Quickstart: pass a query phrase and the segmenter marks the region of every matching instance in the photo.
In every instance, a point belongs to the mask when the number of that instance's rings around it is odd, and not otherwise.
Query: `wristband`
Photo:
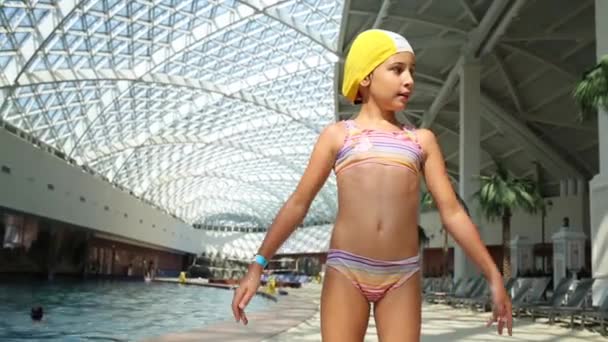
[[[264,256],[257,254],[255,256],[253,261],[258,264],[262,266],[262,268],[264,268],[268,265],[268,261],[267,260]]]

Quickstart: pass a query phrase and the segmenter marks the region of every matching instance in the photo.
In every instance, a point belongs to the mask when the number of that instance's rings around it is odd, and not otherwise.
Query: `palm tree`
[[[509,244],[510,238],[510,222],[513,211],[520,209],[532,214],[542,209],[543,203],[538,184],[532,180],[527,178],[516,178],[509,174],[505,167],[500,163],[496,163],[497,169],[493,175],[489,176],[481,176],[481,189],[473,195],[479,201],[480,209],[483,214],[488,220],[492,221],[499,218],[502,220],[502,236],[503,258],[502,264],[503,276],[507,278],[511,277],[510,248]]]
[[[603,108],[608,111],[608,55],[605,55],[596,66],[583,74],[583,78],[577,84],[573,94],[575,101],[581,109],[580,120],[584,120],[601,108]]]

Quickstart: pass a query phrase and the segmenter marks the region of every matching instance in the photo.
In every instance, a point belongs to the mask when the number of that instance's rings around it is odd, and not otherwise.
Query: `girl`
[[[236,321],[248,322],[244,309],[258,289],[263,268],[304,217],[313,199],[333,169],[336,175],[338,192],[338,211],[327,257],[327,268],[321,295],[321,332],[323,341],[362,341],[366,332],[372,302],[378,335],[381,341],[419,341],[421,322],[421,288],[419,271],[417,227],[419,204],[419,179],[422,174],[434,199],[445,227],[483,272],[492,289],[493,315],[488,325],[497,322],[499,334],[506,327],[510,335],[512,327],[511,304],[503,285],[503,279],[481,240],[477,230],[455,196],[445,169],[445,163],[434,134],[430,130],[400,127],[394,113],[405,109],[414,87],[415,56],[411,46],[404,37],[392,32],[381,30],[367,30],[356,37],[346,58],[342,91],[344,96],[353,102],[362,104],[356,119],[330,125],[320,134],[307,167],[296,189],[280,210],[233,298],[232,308]]]

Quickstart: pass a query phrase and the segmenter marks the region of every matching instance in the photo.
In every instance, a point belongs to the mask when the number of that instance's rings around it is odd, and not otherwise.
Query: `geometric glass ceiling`
[[[334,66],[343,2],[333,0],[237,0],[193,1],[179,0],[144,2],[131,1],[5,1],[0,11],[0,120],[58,151],[69,161],[84,167],[140,198],[190,223],[207,227],[266,228],[299,182],[319,132],[334,119]],[[315,225],[333,220],[336,208],[335,179],[332,175],[313,203],[303,225]]]

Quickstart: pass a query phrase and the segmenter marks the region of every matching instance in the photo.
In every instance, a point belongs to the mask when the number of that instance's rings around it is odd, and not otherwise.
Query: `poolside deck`
[[[311,299],[311,291],[290,291],[288,296],[273,297],[260,292],[258,294],[276,299],[277,303],[271,305],[271,309],[262,312],[248,313],[249,323],[247,327],[232,320],[223,321],[206,327],[185,332],[177,332],[146,340],[150,342],[173,341],[179,342],[192,341],[260,341],[277,335],[313,318],[318,310],[318,304]],[[208,284],[202,280],[193,279],[187,281],[188,284],[206,286],[226,289],[232,291],[232,287],[228,285]],[[158,279],[158,281],[177,282],[177,279]],[[318,296],[318,290],[312,292]]]
[[[290,295],[278,298],[278,302],[267,311],[249,314],[250,321],[248,326],[236,324],[232,319],[200,329],[187,332],[170,334],[147,341],[237,341],[241,342],[258,341],[273,342],[320,341],[320,318],[318,309],[321,286],[317,284],[308,284],[300,289],[288,289]],[[548,325],[541,319],[534,323],[529,319],[516,319],[513,337],[499,336],[494,329],[484,327],[489,314],[473,312],[469,310],[457,309],[444,305],[432,305],[424,304],[423,311],[422,342],[445,341],[561,341],[565,342],[608,341],[608,339],[595,332],[587,330],[575,330],[561,326],[560,324]],[[375,323],[371,317],[365,341],[377,341]]]

